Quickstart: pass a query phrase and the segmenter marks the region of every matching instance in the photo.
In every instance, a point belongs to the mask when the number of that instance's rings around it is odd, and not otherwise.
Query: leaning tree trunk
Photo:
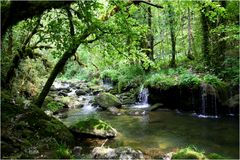
[[[173,8],[170,4],[168,5],[169,9],[169,17],[170,33],[171,38],[172,54],[172,58],[170,63],[170,67],[176,67],[175,57],[176,51],[176,47],[175,49],[176,45],[175,31],[174,22],[174,13]]]
[[[65,52],[61,58],[57,63],[51,73],[43,89],[38,97],[36,102],[34,103],[38,106],[41,107],[44,101],[44,100],[48,93],[54,81],[58,74],[59,73],[61,72],[65,65],[68,59],[73,55],[74,55],[79,45],[75,45],[75,46],[71,48],[67,51]]]

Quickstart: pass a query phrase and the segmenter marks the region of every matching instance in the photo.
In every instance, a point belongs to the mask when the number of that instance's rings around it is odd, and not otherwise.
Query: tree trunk
[[[65,65],[68,59],[73,55],[74,55],[79,45],[75,45],[75,47],[71,48],[67,51],[65,52],[61,58],[57,63],[51,73],[43,89],[38,97],[36,102],[34,103],[38,106],[41,107],[44,101],[44,100],[48,93],[54,81],[58,74],[59,73],[61,72]]]
[[[13,36],[12,27],[9,27],[8,34],[8,47],[7,51],[8,55],[12,55],[13,43]]]
[[[217,59],[219,59],[218,63],[221,64],[222,64],[223,60],[224,62],[225,56],[226,44],[226,40],[223,39],[226,35],[224,31],[222,32],[221,32],[218,38],[217,53],[218,53],[217,57],[220,57]],[[217,25],[224,25],[225,27],[226,23],[226,19],[224,17],[220,17],[219,20],[219,24]],[[224,1],[220,1],[221,6],[224,8],[226,8],[226,3],[228,2]]]
[[[148,23],[148,28],[147,43],[147,49],[146,53],[150,60],[153,60],[153,56],[154,52],[153,54],[154,44],[154,38],[152,32],[152,21],[151,17],[152,17],[151,7],[149,5],[148,10],[148,15],[147,13],[148,17],[147,19]],[[151,3],[151,0],[149,0],[147,1]]]
[[[176,51],[175,46],[176,48],[176,42],[175,33],[175,29],[174,24],[175,26],[174,21],[174,15],[173,6],[172,8],[171,4],[168,5],[169,9],[169,17],[170,33],[171,38],[172,54],[172,58],[170,63],[170,67],[176,67],[175,57]]]
[[[207,12],[207,8],[206,7],[202,7],[201,16],[202,30],[203,34],[202,47],[203,56],[204,58],[207,62],[208,64],[209,58],[209,51],[210,53],[209,45],[210,41],[209,43],[209,30],[208,21],[209,21],[207,16],[204,14]]]
[[[15,70],[18,69],[20,63],[22,59],[23,59],[28,56],[33,56],[32,53],[32,51],[26,50],[26,47],[27,45],[30,41],[33,36],[37,31],[38,28],[40,24],[40,20],[41,18],[39,17],[36,22],[36,25],[30,33],[26,38],[23,43],[21,47],[18,51],[18,52],[14,57],[12,61],[11,65],[8,71],[7,72],[5,80],[4,84],[5,83],[4,87],[8,88],[10,84],[11,81],[15,75]]]
[[[191,45],[192,40],[191,35],[192,35],[191,30],[191,20],[190,9],[188,6],[188,52],[187,57],[191,60],[195,59],[194,58],[193,54],[192,53],[192,43]]]
[[[35,103],[40,109],[53,83],[59,72],[61,72],[64,67],[64,66],[69,58],[74,55],[79,45],[92,33],[94,33],[94,28],[92,31],[91,28],[86,28],[82,33],[82,35],[77,39],[73,38],[73,35],[71,35],[72,37],[72,46],[65,52],[61,58],[57,63],[51,73],[49,77]],[[112,16],[121,10],[122,9],[118,6],[115,6],[110,12],[100,18],[101,21],[106,21]],[[133,1],[128,1],[130,2],[126,3],[126,6],[131,6],[129,5],[133,4]],[[74,28],[71,25],[70,27],[70,32],[71,34],[74,33],[72,29]],[[71,16],[70,14],[69,20],[71,20]],[[72,25],[73,23],[71,22],[68,24]],[[68,14],[69,16],[69,11]]]

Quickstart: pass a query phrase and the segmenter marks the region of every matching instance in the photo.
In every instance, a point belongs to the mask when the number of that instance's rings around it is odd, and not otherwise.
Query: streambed
[[[125,108],[125,111],[132,110],[136,110],[141,113],[147,113],[145,114],[131,115],[127,114],[115,115],[108,111],[99,111],[96,107],[92,106],[92,101],[94,97],[92,93],[84,95],[78,96],[75,94],[75,90],[71,89],[72,90],[67,96],[77,97],[80,101],[84,101],[84,104],[82,108],[70,108],[66,113],[68,118],[61,119],[65,125],[69,126],[81,119],[83,120],[90,117],[94,117],[105,121],[111,124],[120,133],[114,139],[110,139],[103,145],[111,147],[129,146],[134,149],[139,149],[146,155],[150,156],[152,158],[160,158],[163,154],[174,151],[178,148],[181,148],[193,145],[200,150],[204,150],[206,153],[210,153],[214,152],[229,158],[233,158],[237,159],[239,156],[239,125],[238,118],[234,117],[220,117],[214,116],[198,115],[191,113],[182,113],[176,110],[158,109],[157,111],[147,112],[148,107],[152,107],[148,103],[148,90],[141,87],[139,94],[139,102],[129,108]],[[91,149],[102,144],[106,140],[98,140],[101,142],[96,144],[79,142],[79,145],[86,145],[83,146],[85,154],[90,153]],[[68,84],[62,85],[57,83],[59,86],[55,85],[55,88],[66,88]],[[113,87],[109,84],[108,89]],[[89,147],[88,144],[95,145]],[[83,82],[81,85],[85,85]],[[97,141],[93,139],[92,141]]]
[[[80,109],[72,109],[68,111],[68,118],[62,120],[66,125],[70,125],[74,123],[78,120],[93,116],[109,122],[113,127],[117,129],[120,134],[115,138],[108,141],[105,145],[110,147],[129,146],[136,149],[140,149],[143,153],[150,154],[157,151],[161,154],[173,151],[177,148],[192,145],[196,146],[198,149],[203,150],[208,153],[213,152],[223,155],[230,158],[238,158],[239,154],[238,125],[238,119],[229,117],[223,118],[200,118],[191,114],[181,113],[169,110],[160,110],[152,112],[143,116],[120,115],[120,116],[113,115],[106,111],[97,111],[89,105]]]

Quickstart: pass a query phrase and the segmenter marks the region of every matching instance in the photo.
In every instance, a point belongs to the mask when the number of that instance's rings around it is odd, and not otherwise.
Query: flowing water
[[[141,150],[145,153],[148,153],[154,150],[158,150],[164,153],[172,151],[176,148],[185,147],[189,145],[193,145],[200,149],[204,150],[208,153],[213,152],[232,158],[238,158],[239,154],[238,139],[238,120],[233,118],[222,118],[214,119],[200,118],[187,114],[180,114],[173,111],[163,110],[152,112],[144,116],[133,116],[125,115],[115,116],[105,111],[99,112],[92,112],[89,114],[84,113],[82,109],[75,109],[68,112],[69,117],[63,120],[66,125],[74,124],[78,120],[93,116],[109,122],[113,127],[117,129],[120,134],[115,138],[107,142],[106,146],[116,147],[123,146],[129,146]]]
[[[138,101],[134,106],[133,104],[133,108],[145,108],[149,107],[148,100],[149,93],[148,88],[144,88],[143,84],[140,88],[138,99]]]
[[[205,115],[206,103],[206,97],[205,95],[206,91],[203,87],[202,94],[202,108],[201,115],[197,115],[168,110],[160,110],[148,113],[147,115],[135,116],[124,114],[119,116],[113,115],[107,111],[97,111],[96,107],[92,106],[91,102],[94,97],[88,95],[80,96],[78,100],[84,102],[83,108],[71,109],[67,112],[68,118],[61,120],[68,126],[75,123],[79,120],[93,117],[101,119],[111,124],[120,133],[114,139],[108,140],[105,146],[115,147],[126,146],[141,150],[144,154],[152,155],[156,152],[162,154],[173,151],[177,148],[188,147],[186,146],[193,145],[199,149],[204,150],[207,154],[212,152],[220,154],[229,158],[239,158],[239,123],[237,118],[229,117],[223,118],[219,117],[217,118],[210,117]],[[149,107],[148,100],[148,89],[142,86],[140,90],[139,99],[137,103],[131,107],[136,110],[143,110]],[[213,98],[212,106],[216,108],[216,100]],[[69,95],[74,95],[73,90]],[[192,103],[194,104],[194,99]]]

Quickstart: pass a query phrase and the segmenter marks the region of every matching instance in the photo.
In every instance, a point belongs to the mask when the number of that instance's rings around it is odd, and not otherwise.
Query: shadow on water
[[[153,149],[157,149],[164,153],[172,151],[177,148],[181,147],[185,147],[189,145],[194,145],[201,150],[205,150],[206,153],[214,152],[230,158],[239,158],[239,136],[238,131],[239,127],[237,118],[216,118],[212,119],[206,118],[199,118],[189,114],[177,113],[175,111],[163,110],[152,112],[143,116],[133,116],[125,115],[115,116],[105,111],[99,112],[93,112],[90,114],[83,114],[80,108],[69,112],[69,117],[63,121],[68,125],[72,124],[80,118],[83,119],[92,116],[99,118],[108,122],[115,128],[117,129],[120,134],[112,140],[110,140],[105,144],[112,147],[126,146],[130,146],[134,148],[142,150],[143,152],[147,152]]]

